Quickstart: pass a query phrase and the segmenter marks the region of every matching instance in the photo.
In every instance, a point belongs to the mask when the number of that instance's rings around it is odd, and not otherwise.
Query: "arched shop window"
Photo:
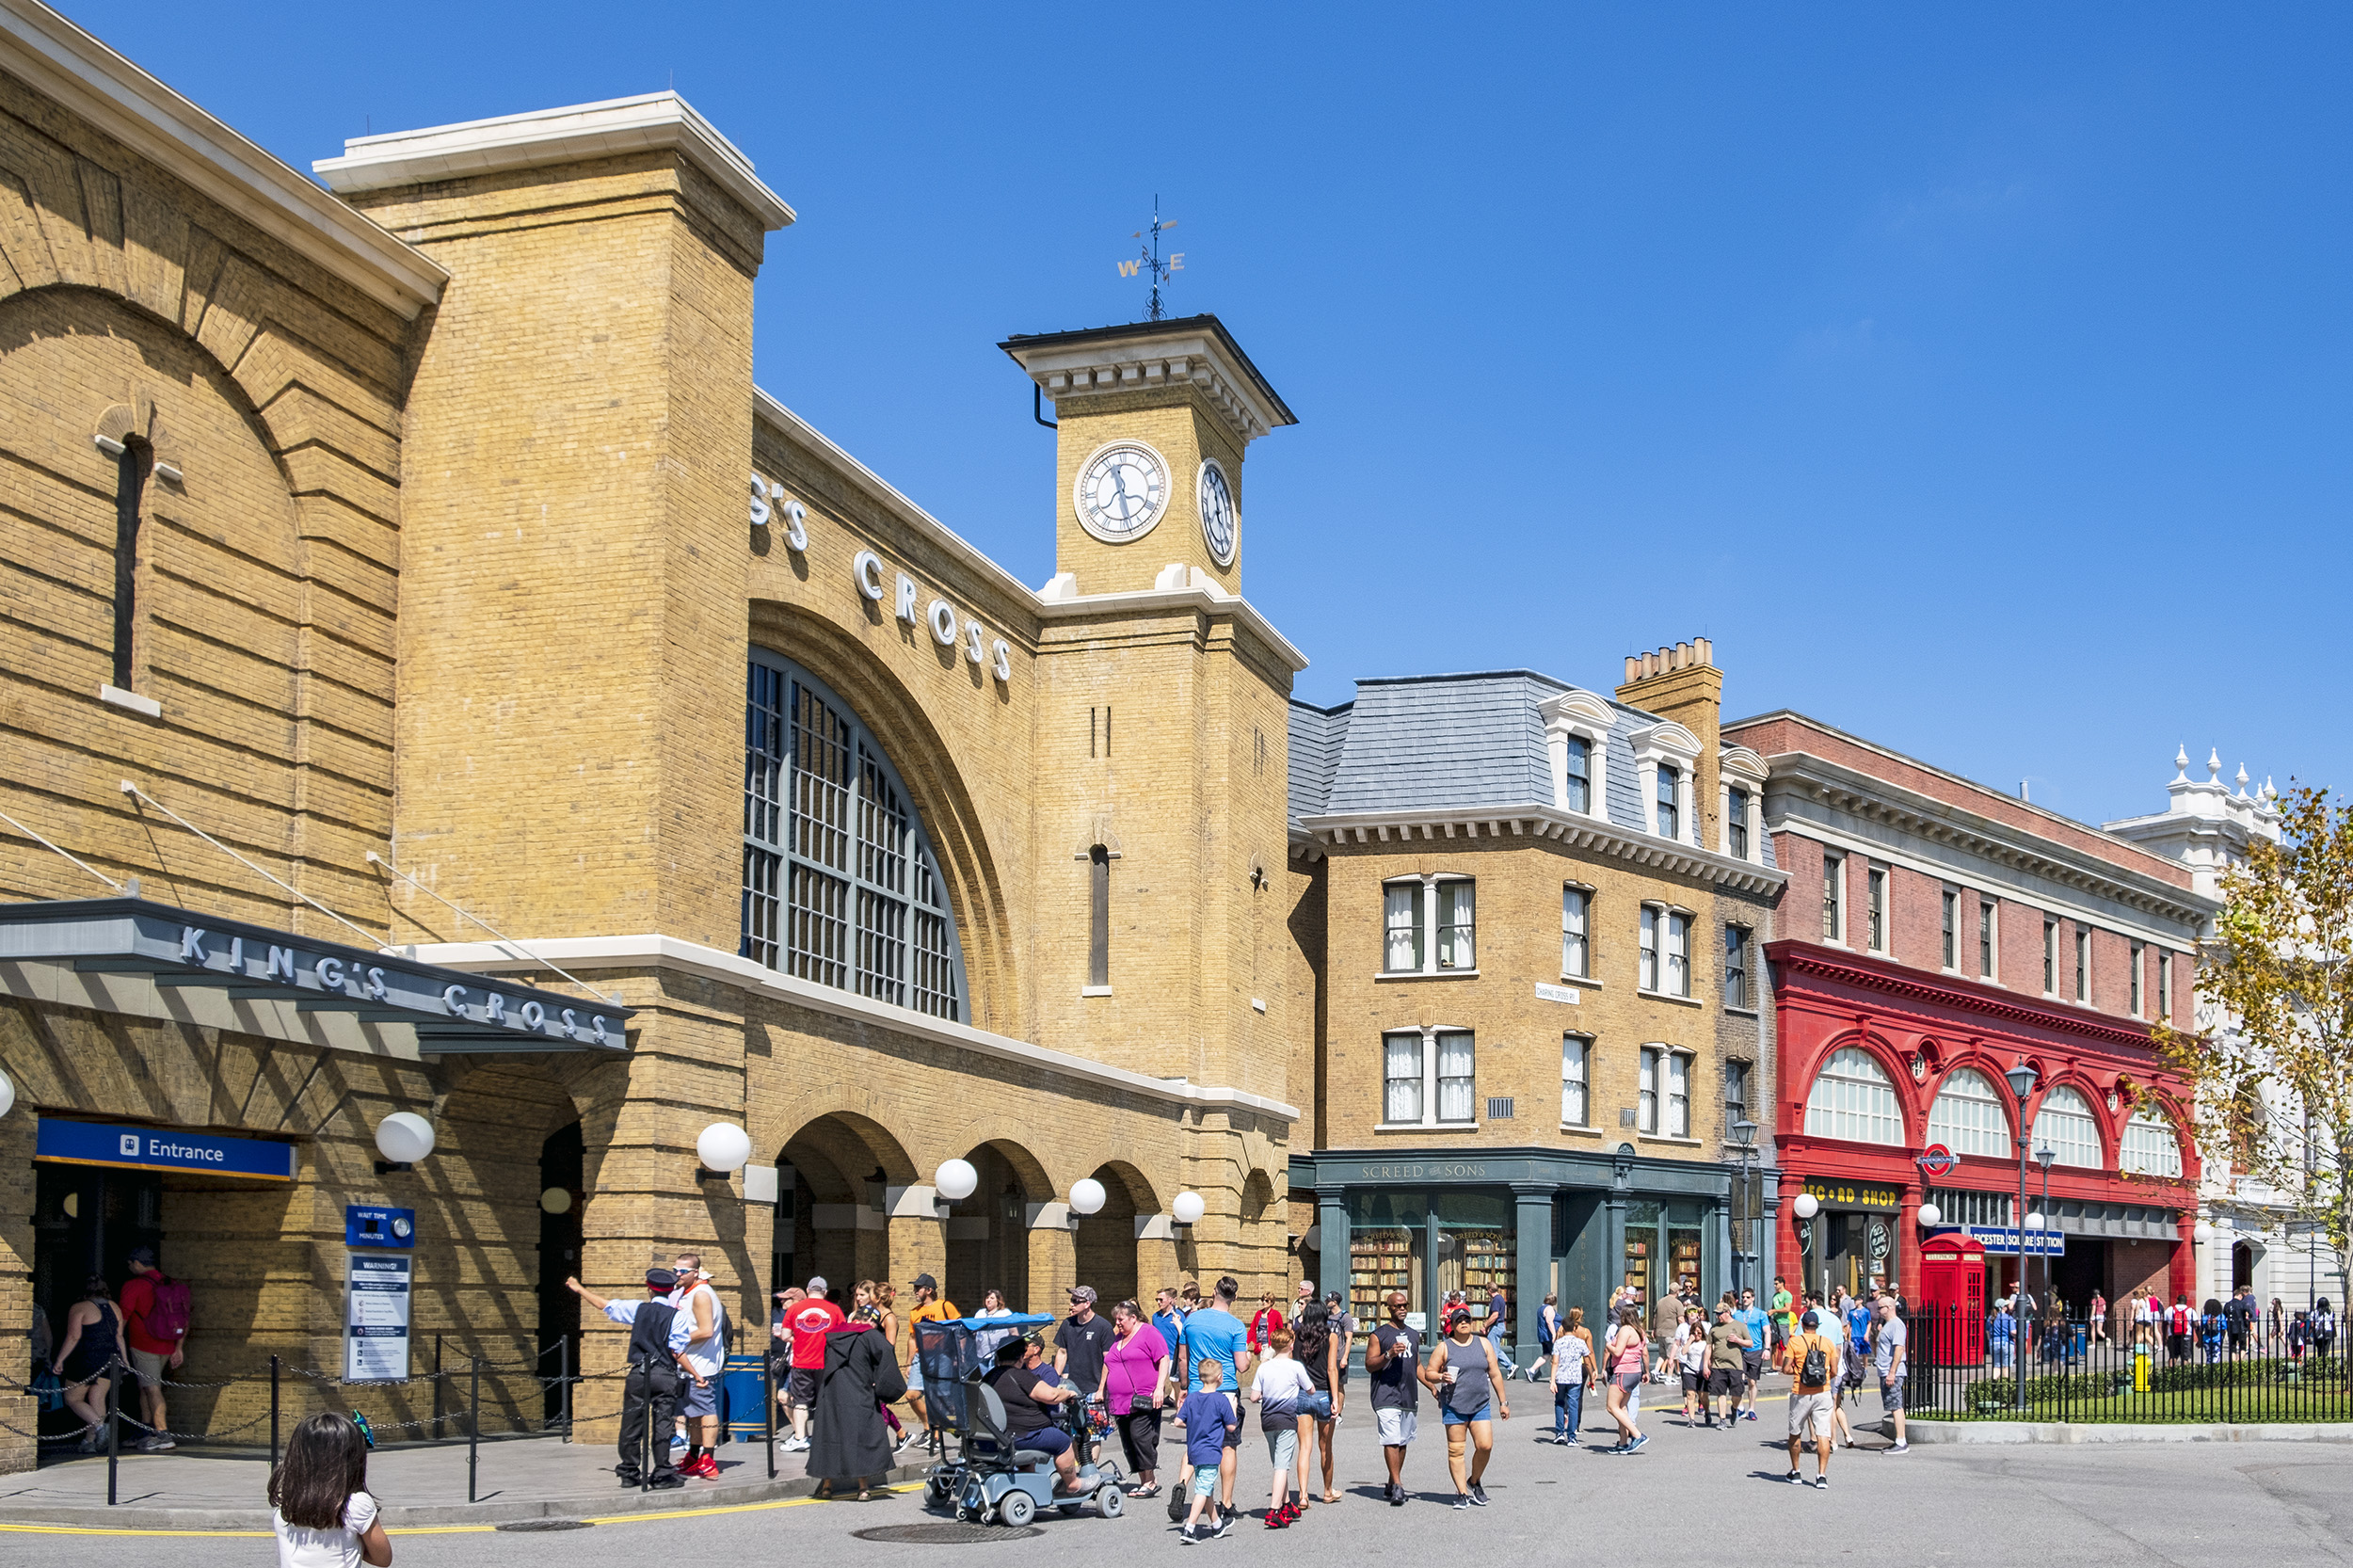
[[[2055,1150],[2058,1165],[2098,1169],[2103,1166],[2103,1147],[2097,1124],[2084,1097],[2074,1088],[2061,1084],[2047,1093],[2034,1125],[2034,1146]]]
[[[1966,1067],[1955,1070],[1943,1084],[1933,1105],[1929,1125],[1929,1141],[1944,1144],[1957,1155],[2006,1158],[2013,1152],[2005,1104],[1984,1074]]]
[[[2121,1169],[2126,1173],[2179,1178],[2184,1172],[2180,1144],[2174,1128],[2163,1118],[2145,1110],[2137,1110],[2123,1128],[2121,1155]]]
[[[748,669],[741,954],[802,979],[960,1022],[968,1016],[960,946],[935,853],[895,772],[874,739],[835,695],[792,664],[755,649]]]
[[[1895,1092],[1887,1075],[1873,1057],[1860,1048],[1847,1047],[1834,1052],[1819,1072],[1807,1100],[1806,1134],[1883,1144],[1901,1144],[1904,1141],[1902,1121]]]

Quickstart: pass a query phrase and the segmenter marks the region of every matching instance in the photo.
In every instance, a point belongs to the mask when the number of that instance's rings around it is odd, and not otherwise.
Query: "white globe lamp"
[[[1102,1210],[1107,1200],[1107,1192],[1102,1183],[1091,1177],[1078,1180],[1071,1188],[1068,1200],[1069,1208],[1079,1215],[1091,1215]]]
[[[977,1190],[979,1178],[977,1170],[972,1164],[963,1159],[952,1159],[941,1163],[935,1175],[935,1189],[939,1196],[952,1203],[968,1198]]]
[[[436,1136],[433,1127],[425,1118],[412,1112],[395,1112],[385,1116],[376,1128],[376,1144],[384,1161],[391,1166],[404,1169],[427,1157],[435,1147]]]
[[[1799,1220],[1812,1220],[1819,1211],[1820,1206],[1819,1201],[1814,1194],[1802,1192],[1794,1199],[1792,1206],[1793,1212]]]
[[[2044,1228],[2044,1216],[2039,1211],[2030,1211],[2026,1216],[2025,1228],[2030,1232],[2039,1232]]]
[[[696,1145],[698,1160],[704,1168],[721,1175],[730,1174],[748,1162],[752,1151],[751,1139],[744,1128],[732,1123],[719,1122],[707,1126],[699,1135]]]
[[[1943,1216],[1939,1208],[1932,1204],[1924,1203],[1917,1211],[1918,1222],[1921,1226],[1930,1228],[1938,1226],[1943,1221]]]
[[[552,1215],[559,1215],[568,1212],[572,1207],[572,1196],[568,1191],[560,1187],[550,1187],[543,1190],[539,1202],[543,1212]]]
[[[12,1106],[15,1095],[13,1084],[4,1072],[0,1072],[0,1115],[5,1115]]]
[[[2202,1245],[2210,1242],[2213,1239],[2215,1231],[2211,1224],[2201,1221],[2194,1226],[2193,1237],[2196,1243]]]
[[[1172,1217],[1176,1224],[1190,1226],[1199,1222],[1206,1210],[1205,1201],[1198,1193],[1188,1191],[1177,1193],[1171,1205]]]

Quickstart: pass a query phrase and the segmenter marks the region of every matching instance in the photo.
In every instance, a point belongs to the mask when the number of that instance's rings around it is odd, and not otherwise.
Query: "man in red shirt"
[[[808,1425],[818,1389],[818,1381],[824,1366],[827,1332],[847,1320],[841,1310],[824,1298],[828,1283],[821,1276],[810,1278],[806,1298],[789,1308],[785,1324],[792,1338],[792,1370],[786,1386],[792,1434],[784,1445],[785,1451],[805,1451],[808,1448]]]
[[[129,1254],[128,1266],[132,1276],[124,1285],[118,1304],[123,1318],[127,1352],[140,1392],[143,1422],[152,1430],[136,1446],[143,1451],[164,1451],[177,1447],[168,1433],[163,1381],[166,1368],[178,1368],[184,1362],[184,1327],[179,1335],[168,1336],[153,1333],[157,1287],[168,1280],[156,1266],[156,1252],[142,1246]]]

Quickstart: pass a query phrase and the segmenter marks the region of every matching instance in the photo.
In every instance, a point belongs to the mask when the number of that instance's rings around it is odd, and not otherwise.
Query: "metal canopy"
[[[237,999],[291,1002],[301,1012],[346,1012],[363,1022],[410,1025],[421,1055],[629,1050],[625,1027],[632,1012],[613,1002],[520,984],[377,951],[322,941],[251,923],[199,914],[136,897],[0,904],[0,960],[67,964],[79,972],[139,974],[160,988],[205,988]]]

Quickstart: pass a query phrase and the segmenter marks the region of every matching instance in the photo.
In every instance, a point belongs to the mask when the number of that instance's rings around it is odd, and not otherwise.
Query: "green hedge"
[[[2234,1387],[2247,1388],[2285,1386],[2294,1362],[2288,1358],[2267,1357],[2156,1367],[2150,1375],[2148,1393],[2175,1393]],[[2026,1400],[2031,1405],[2105,1399],[2135,1393],[2129,1361],[2107,1370],[2031,1377],[2026,1384]],[[1969,1382],[1964,1390],[1962,1408],[1969,1410],[2013,1407],[2017,1400],[2016,1377],[1996,1377]],[[2306,1386],[2345,1386],[2346,1367],[2342,1357],[2306,1356],[2299,1380]]]

